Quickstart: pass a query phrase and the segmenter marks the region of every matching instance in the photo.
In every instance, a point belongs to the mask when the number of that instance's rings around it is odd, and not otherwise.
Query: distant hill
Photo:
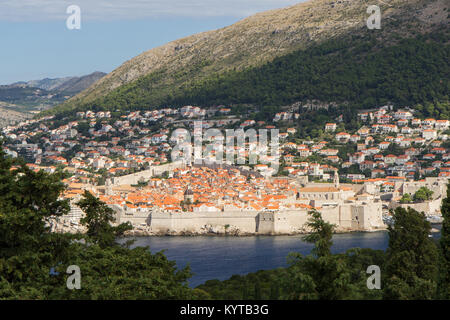
[[[98,71],[88,75],[79,77],[69,77],[53,79],[48,78],[40,80],[36,80],[24,82],[18,82],[8,85],[0,85],[0,127],[28,118],[41,111],[50,109],[56,105],[60,104],[90,86],[103,77],[106,74]]]
[[[33,115],[30,113],[19,112],[8,108],[3,108],[1,104],[0,105],[0,128],[10,125],[12,125],[16,123],[17,122],[25,120],[31,118]]]
[[[84,90],[102,78],[106,75],[106,73],[100,72],[95,72],[88,75],[77,77],[52,78],[47,78],[39,80],[35,80],[24,82],[17,82],[10,85],[12,87],[26,87],[37,88],[42,89],[48,91],[55,91],[64,92],[68,94],[75,94],[80,92]]]
[[[396,0],[371,2],[366,0],[312,0],[289,7],[257,14],[228,27],[198,34],[172,42],[144,53],[128,61],[90,87],[51,111],[60,114],[72,114],[74,109],[111,110],[149,109],[165,105],[200,104],[205,106],[223,103],[232,104],[252,103],[266,105],[284,105],[298,101],[311,99],[348,103],[364,107],[389,101],[401,104],[421,103],[435,99],[448,100],[449,48],[449,6],[446,0]],[[382,26],[380,30],[369,30],[366,25],[368,5],[378,4],[382,12]]]

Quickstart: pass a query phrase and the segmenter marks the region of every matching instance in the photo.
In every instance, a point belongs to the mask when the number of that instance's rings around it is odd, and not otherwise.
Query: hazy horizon
[[[4,50],[0,50],[0,85],[10,84],[15,82],[86,75],[96,71],[109,73],[126,61],[146,51],[171,41],[197,33],[225,27],[258,12],[287,6],[304,1],[298,0],[267,0],[263,1],[249,0],[244,1],[230,0],[221,1],[211,0],[194,0],[182,1],[176,0],[156,1],[128,0],[94,1],[80,0],[75,3],[68,1],[46,0],[25,0],[20,2],[8,0],[0,3],[0,36]],[[66,14],[67,6],[77,4],[81,10],[81,30],[69,30],[66,26],[66,21],[70,14]]]

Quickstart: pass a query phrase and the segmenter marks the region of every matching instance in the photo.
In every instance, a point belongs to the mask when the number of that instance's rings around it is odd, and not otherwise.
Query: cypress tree
[[[438,287],[438,299],[450,299],[450,183],[447,187],[447,197],[443,201],[441,209],[442,216],[443,218],[443,222],[441,231],[440,248],[439,280]]]
[[[393,217],[394,221],[394,225],[389,227],[389,246],[387,250],[387,258],[385,270],[385,284],[383,295],[384,299],[431,299],[435,297],[437,282],[438,248],[429,237],[431,225],[426,219],[424,213],[420,213],[411,208],[405,209],[400,207],[395,209]]]
[[[330,300],[345,299],[349,294],[351,288],[350,275],[345,259],[342,255],[335,255],[331,254],[332,236],[335,226],[323,220],[320,212],[314,210],[309,213],[311,217],[308,221],[307,226],[311,229],[311,233],[303,238],[304,240],[315,244],[311,255],[304,257],[300,254],[291,254],[291,268],[289,269],[290,275],[285,281],[286,292],[288,292],[287,298],[294,299],[317,299]]]
[[[243,286],[243,290],[242,297],[243,300],[249,300],[249,294],[248,285],[246,281]]]
[[[261,292],[261,288],[260,283],[258,280],[255,284],[254,293],[254,299],[256,300],[260,300],[262,299]]]
[[[280,293],[279,292],[279,285],[276,280],[274,281],[272,281],[271,285],[270,296],[270,300],[278,300],[279,298]]]

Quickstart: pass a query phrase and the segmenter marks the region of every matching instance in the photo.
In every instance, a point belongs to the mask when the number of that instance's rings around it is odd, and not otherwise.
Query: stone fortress
[[[375,182],[360,184],[340,184],[337,172],[335,172],[333,183],[312,183],[299,179],[291,179],[298,186],[296,193],[288,194],[285,198],[280,200],[281,204],[287,204],[290,209],[282,206],[278,209],[265,208],[255,209],[229,207],[225,206],[219,211],[201,207],[196,210],[172,211],[154,207],[140,207],[130,208],[124,205],[114,204],[108,204],[116,213],[116,223],[130,222],[134,227],[132,234],[139,235],[195,235],[210,234],[255,235],[297,234],[309,232],[305,225],[309,217],[308,212],[314,208],[320,212],[325,221],[336,225],[336,232],[367,231],[385,230],[386,226],[383,221],[383,213],[398,206],[409,206],[429,214],[439,214],[442,196],[446,194],[447,178],[428,178],[422,181],[407,182],[403,181],[396,182],[392,192],[380,192],[380,186]],[[145,172],[123,177],[110,181],[103,187],[92,187],[91,192],[100,195],[112,194],[123,187],[128,188],[121,183],[135,183],[148,180],[153,176],[180,166],[180,164],[171,164],[170,167],[152,169]],[[404,205],[397,201],[402,194],[407,193],[412,194],[422,186],[426,186],[434,192],[433,200],[420,203]],[[83,213],[75,204],[77,197],[71,201],[72,209],[68,216],[62,218],[66,225],[70,225],[75,229],[79,229],[79,219]],[[188,186],[184,193],[184,203],[194,203],[194,195]]]
[[[116,211],[118,223],[129,222],[138,230],[146,231],[150,234],[201,234],[208,233],[245,235],[256,234],[262,235],[285,234],[294,234],[307,232],[305,225],[309,217],[308,212],[313,207],[318,209],[326,221],[336,225],[338,232],[355,231],[370,231],[381,230],[385,228],[382,218],[382,204],[379,196],[368,193],[357,184],[355,189],[351,186],[340,186],[337,174],[335,174],[335,180],[333,184],[309,184],[299,189],[298,193],[282,200],[287,203],[300,205],[298,209],[292,210],[272,210],[268,209],[258,210],[227,210],[210,212],[206,211],[189,212],[166,212],[157,209],[149,210],[132,210],[116,205],[111,206]],[[185,201],[193,202],[193,193],[188,188],[183,196]]]

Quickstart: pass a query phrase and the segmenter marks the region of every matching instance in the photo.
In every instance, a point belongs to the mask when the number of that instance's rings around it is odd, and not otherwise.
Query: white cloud
[[[121,20],[171,16],[207,17],[222,16],[232,16],[241,17],[250,15],[261,11],[288,6],[306,0],[0,0],[0,21],[44,21],[66,19],[67,17],[66,10],[69,5],[78,5],[81,9],[82,18],[90,20]]]

